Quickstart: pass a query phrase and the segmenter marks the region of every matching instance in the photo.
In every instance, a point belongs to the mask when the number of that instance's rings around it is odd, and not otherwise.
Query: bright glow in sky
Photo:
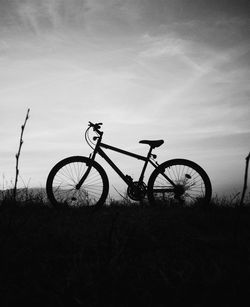
[[[195,161],[203,167],[211,178],[214,194],[225,192],[231,194],[242,190],[245,158],[250,150],[250,73],[249,69],[250,59],[250,2],[246,0],[120,0],[0,0],[0,168],[1,184],[10,187],[15,175],[15,160],[21,128],[27,109],[31,109],[25,132],[20,162],[20,175],[19,186],[45,186],[46,178],[53,165],[61,159],[70,155],[89,155],[90,150],[84,142],[83,133],[89,120],[104,123],[104,142],[145,155],[148,147],[137,142],[141,139],[165,139],[164,145],[155,151],[159,162],[174,158],[185,158]],[[140,161],[111,154],[126,173],[138,176],[141,166]],[[118,176],[104,164],[110,178],[111,194],[113,184],[122,194],[125,188]]]

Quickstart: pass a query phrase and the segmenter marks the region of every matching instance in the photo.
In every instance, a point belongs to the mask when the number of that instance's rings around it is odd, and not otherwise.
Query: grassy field
[[[157,208],[138,206],[111,206],[95,210],[91,208],[54,210],[41,202],[25,202],[13,207],[8,200],[0,205],[0,306],[32,305],[37,306],[185,306],[243,306],[244,299],[249,300],[248,296],[250,281],[250,207],[236,208],[225,205],[212,204],[210,208],[177,208],[171,207]]]

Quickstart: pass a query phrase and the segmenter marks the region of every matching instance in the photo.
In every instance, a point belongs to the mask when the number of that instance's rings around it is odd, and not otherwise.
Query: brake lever
[[[97,129],[100,129],[102,127],[100,126],[104,124],[102,123],[97,123],[96,126],[97,124]]]
[[[98,123],[94,124],[94,130],[99,130],[101,127],[102,123]]]

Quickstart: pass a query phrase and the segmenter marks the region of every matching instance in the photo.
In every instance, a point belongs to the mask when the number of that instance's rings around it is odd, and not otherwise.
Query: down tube
[[[99,146],[97,153],[98,152],[99,155],[106,160],[106,161],[114,170],[123,180],[127,185],[130,185],[131,182],[123,173],[113,162]]]

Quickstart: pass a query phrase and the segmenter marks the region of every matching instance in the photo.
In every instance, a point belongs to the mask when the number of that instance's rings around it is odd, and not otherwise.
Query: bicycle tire
[[[204,169],[194,162],[184,159],[173,159],[162,163],[153,171],[149,179],[147,193],[149,202],[154,205],[159,204],[175,204],[177,203],[189,206],[197,204],[209,204],[212,194],[212,188],[210,180]],[[163,174],[167,175],[175,185],[175,189],[167,180],[163,175]]]
[[[52,205],[56,208],[63,206],[73,207],[92,206],[99,207],[104,204],[108,194],[109,188],[109,182],[105,171],[97,162],[83,156],[73,156],[64,159],[57,163],[51,170],[47,178],[46,185],[46,190],[48,198]],[[79,189],[76,188],[76,185],[88,169],[89,165],[91,165],[91,169],[85,181]]]

